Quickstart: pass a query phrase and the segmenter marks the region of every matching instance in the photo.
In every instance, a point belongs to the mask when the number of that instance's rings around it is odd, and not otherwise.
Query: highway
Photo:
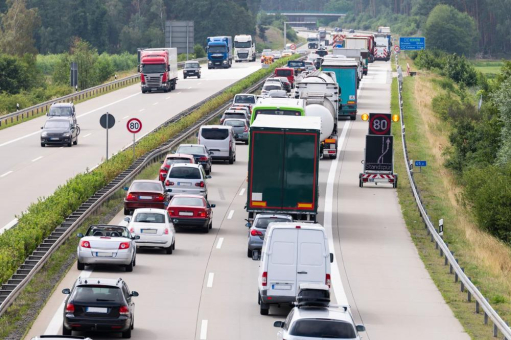
[[[40,129],[47,117],[41,117],[0,131],[0,185],[3,193],[17,193],[12,195],[5,194],[0,197],[0,230],[13,222],[15,215],[19,215],[40,197],[50,196],[57,187],[76,175],[94,167],[106,158],[106,133],[99,123],[99,117],[107,111],[116,117],[116,124],[109,132],[109,155],[111,156],[132,143],[133,137],[126,129],[126,123],[129,118],[136,117],[143,122],[143,130],[137,135],[137,139],[173,116],[244,77],[260,69],[260,63],[234,63],[231,69],[219,69],[209,70],[203,65],[201,79],[194,78],[182,79],[182,71],[175,91],[168,93],[155,93],[141,94],[139,83],[95,98],[76,105],[77,117],[81,130],[77,146],[70,147],[48,146],[43,149],[40,145]]]
[[[132,334],[133,339],[215,340],[238,339],[277,339],[273,321],[285,319],[290,307],[272,308],[269,316],[260,316],[256,298],[258,262],[246,257],[247,229],[244,225],[246,196],[247,146],[238,144],[237,149],[237,161],[234,165],[216,164],[209,185],[209,200],[216,205],[212,230],[208,235],[197,232],[179,232],[176,237],[176,251],[171,255],[146,250],[138,252],[137,265],[132,273],[113,267],[105,267],[79,272],[75,265],[58,286],[29,332],[26,339],[39,334],[55,334],[61,332],[64,295],[60,293],[63,288],[70,288],[78,276],[96,278],[123,278],[131,289],[141,293],[136,299],[135,328]],[[402,217],[396,192],[388,185],[358,187],[358,174],[361,170],[367,123],[360,120],[340,122],[340,154],[336,160],[322,160],[320,164],[320,211],[319,220],[329,233],[336,260],[332,265],[332,279],[334,300],[341,302],[347,297],[357,322],[365,324],[367,331],[362,338],[376,340],[469,339],[430,278],[412,242]],[[369,73],[362,82],[359,100],[359,114],[366,112],[390,112],[390,63],[377,62],[370,65]],[[93,339],[108,339],[113,337],[101,334],[90,334]],[[124,217],[120,212],[111,222],[117,225]]]

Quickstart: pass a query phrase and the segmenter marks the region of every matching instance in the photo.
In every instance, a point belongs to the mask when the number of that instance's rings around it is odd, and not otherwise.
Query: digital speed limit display
[[[391,114],[377,113],[369,113],[369,135],[391,135]]]

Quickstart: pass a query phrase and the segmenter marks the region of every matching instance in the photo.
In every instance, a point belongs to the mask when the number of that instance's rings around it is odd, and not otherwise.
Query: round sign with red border
[[[394,51],[397,53],[401,52],[400,51],[400,47],[396,45],[395,47],[394,45]]]
[[[296,50],[296,45],[295,44],[291,44],[290,49],[292,50]]]
[[[370,134],[379,135],[386,135],[390,133],[391,123],[391,119],[389,114],[371,114],[370,117],[369,124]]]
[[[132,118],[128,120],[127,124],[127,128],[130,133],[134,133],[135,134],[141,131],[142,127],[142,122],[137,118]]]

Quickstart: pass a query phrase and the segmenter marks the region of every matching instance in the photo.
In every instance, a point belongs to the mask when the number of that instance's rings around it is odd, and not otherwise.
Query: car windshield
[[[94,226],[88,229],[86,236],[92,236],[117,237],[128,237],[129,235],[127,228],[119,226]]]
[[[270,84],[272,85],[265,85],[263,88],[263,90],[267,91],[274,90],[280,90],[282,86],[276,85]]]
[[[163,191],[163,188],[160,182],[134,182],[131,186],[129,191],[155,191],[159,192]]]
[[[293,220],[288,218],[267,217],[262,217],[264,218],[258,218],[255,222],[254,227],[260,229],[267,229],[269,223],[278,222],[290,222]]]
[[[354,328],[350,323],[334,320],[310,319],[302,319],[295,322],[292,327],[289,334],[295,336],[319,338],[353,339],[357,338]]]
[[[166,161],[166,165],[169,165],[181,163],[193,163],[190,159],[186,158],[167,158]]]
[[[217,128],[203,128],[201,131],[201,136],[206,139],[213,140],[223,140],[229,137],[229,130],[226,128],[221,128],[223,129]]]
[[[298,67],[303,67],[305,66],[303,61],[289,61],[288,64],[288,66],[293,68]]]
[[[255,102],[255,97],[251,95],[236,95],[235,98],[234,103],[245,104],[254,104]]]
[[[200,169],[193,167],[172,167],[170,171],[168,178],[183,179],[201,179]]]
[[[185,63],[185,68],[188,69],[198,69],[199,67],[199,63]]]
[[[164,73],[166,69],[165,64],[142,64],[141,67],[141,72],[146,74],[157,73]]]
[[[237,48],[250,48],[251,46],[251,41],[244,42],[240,42],[236,41],[234,43],[234,47]]]
[[[47,129],[63,129],[70,128],[70,122],[66,121],[54,121],[50,120],[46,122],[44,128]]]
[[[96,286],[77,286],[75,292],[74,297],[74,301],[87,302],[124,302],[122,295],[121,289],[116,287],[95,285]]]
[[[244,127],[245,125],[245,121],[241,120],[227,120],[224,122],[224,126],[225,125],[236,127]]]
[[[165,223],[165,217],[163,214],[157,213],[137,213],[134,220],[135,222],[146,223]]]
[[[210,46],[209,48],[209,52],[212,53],[225,53],[226,51],[226,47],[224,46]]]
[[[70,107],[58,107],[52,106],[51,108],[50,106],[49,116],[72,116],[73,114],[72,108]]]
[[[206,153],[204,147],[198,146],[179,146],[177,150],[177,153],[191,154],[194,155],[205,155]]]
[[[190,197],[174,197],[170,203],[169,205],[172,206],[189,206],[200,207],[204,207],[204,203],[202,198]]]
[[[290,70],[276,70],[276,74],[277,76],[281,76],[285,77],[293,75],[292,71]]]

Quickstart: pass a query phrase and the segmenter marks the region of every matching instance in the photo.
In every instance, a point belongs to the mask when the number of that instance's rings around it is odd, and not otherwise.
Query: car
[[[298,60],[290,60],[289,62],[288,60],[287,67],[294,69],[295,75],[298,74],[304,70],[305,70],[305,65],[304,61]]]
[[[135,240],[137,247],[143,247],[162,248],[167,254],[171,254],[175,248],[175,231],[174,226],[166,210],[162,209],[143,208],[141,209],[136,209],[132,217],[125,217],[125,221],[129,223],[128,227],[131,233],[140,237],[139,239]]]
[[[78,144],[78,138],[79,130],[77,126],[72,119],[66,117],[64,118],[51,118],[46,121],[43,127],[41,127],[42,131],[40,137],[41,148],[47,145],[65,145],[71,147]]]
[[[74,124],[77,124],[76,115],[76,111],[75,107],[73,103],[68,103],[62,102],[64,103],[53,103],[50,107],[49,111],[46,115],[50,118],[59,117],[66,117],[73,120]]]
[[[134,291],[130,291],[125,281],[121,278],[116,279],[106,278],[83,278],[79,277],[71,289],[67,288],[63,289],[62,293],[68,295],[64,303],[62,335],[72,335],[73,331],[85,332],[89,331],[115,333],[121,333],[123,338],[131,338],[131,332],[134,328],[135,308],[135,304],[133,298],[139,296],[138,292]]]
[[[257,96],[253,94],[246,94],[242,93],[240,94],[236,94],[234,97],[233,102],[233,106],[245,106],[249,108],[249,117],[251,113],[251,111],[257,100]]]
[[[287,67],[283,67],[279,68],[276,68],[274,72],[274,76],[282,77],[286,77],[293,87],[294,87],[295,78],[294,73],[294,69]]]
[[[264,96],[267,98],[289,98],[288,95],[287,91],[283,90],[271,90]]]
[[[309,72],[309,73],[313,72],[317,70],[315,66],[313,65],[306,65],[306,67],[305,71]]]
[[[349,32],[350,33],[355,33],[355,30],[354,29],[350,29]]]
[[[288,57],[294,54],[292,50],[284,50],[283,52],[282,50],[281,57],[283,58]]]
[[[170,217],[176,228],[185,227],[198,227],[204,230],[207,234],[213,226],[213,208],[217,205],[213,204],[210,204],[206,198],[200,195],[183,195],[175,195],[170,202],[167,210]]]
[[[186,79],[191,76],[195,76],[200,79],[201,77],[201,67],[198,61],[186,61],[183,70],[183,78]]]
[[[91,338],[82,336],[75,336],[51,335],[39,335],[41,336],[37,336],[30,339],[33,340],[41,340],[43,339],[50,340],[92,340]]]
[[[291,83],[288,79],[287,77],[278,77],[281,81],[285,90],[289,93],[290,92],[291,92],[292,87]]]
[[[264,84],[275,83],[279,84],[283,88],[284,88],[284,84],[280,77],[270,77],[268,78],[267,78]]]
[[[250,118],[251,114],[251,107],[246,105],[233,104],[229,109],[230,110],[240,110],[244,111],[247,117]],[[256,97],[257,99],[257,96]]]
[[[249,130],[248,121],[245,119],[226,119],[223,121],[223,125],[225,125],[232,126],[235,136],[236,141],[241,141],[245,143],[246,144],[248,144],[248,140]]]
[[[199,129],[197,140],[198,143],[207,147],[211,154],[212,160],[220,160],[227,161],[232,165],[236,160],[236,140],[231,126],[219,125],[202,125]]]
[[[99,264],[124,266],[127,272],[131,272],[136,264],[136,245],[135,240],[139,239],[139,236],[131,234],[127,227],[115,225],[91,225],[85,234],[78,233],[77,236],[80,240],[77,249],[77,270],[84,270],[86,265],[94,265]]]
[[[167,154],[164,161],[161,161],[162,165],[160,168],[159,175],[159,179],[162,183],[165,180],[166,176],[171,165],[177,163],[187,163],[194,164],[196,163],[194,158],[193,155],[185,154]]]
[[[275,60],[277,60],[281,58],[281,52],[279,51],[275,51],[274,53],[273,51],[273,56]]]
[[[208,149],[204,145],[196,144],[181,144],[174,153],[188,154],[193,155],[196,164],[200,164],[204,169],[205,173],[208,175],[212,172],[212,163],[211,154]]]
[[[134,180],[129,188],[124,188],[127,192],[124,201],[124,215],[130,215],[135,209],[142,208],[155,208],[164,209],[168,201],[168,197],[162,184],[161,181],[155,180]]]
[[[171,166],[165,182],[165,186],[166,190],[171,189],[170,195],[173,196],[179,194],[190,194],[203,196],[207,198],[208,191],[207,188],[207,179],[211,178],[211,176],[205,174],[204,168],[198,164],[175,164]]]
[[[247,111],[240,108],[238,109],[239,108],[234,109],[230,108],[231,109],[226,110],[220,119],[220,124],[223,124],[226,119],[243,119],[247,121],[248,124],[250,120],[250,115],[248,115]]]
[[[265,83],[261,91],[261,95],[264,97],[265,96],[267,96],[268,92],[272,90],[283,90],[283,86],[278,83],[273,82],[269,83]]]
[[[315,54],[319,55],[320,57],[324,57],[329,54],[327,50],[323,48],[321,49],[319,49],[315,51]]]
[[[249,228],[248,239],[248,245],[247,256],[251,258],[254,250],[261,250],[268,225],[272,222],[292,222],[293,220],[291,215],[277,214],[258,214],[252,222],[247,222],[246,226]]]

